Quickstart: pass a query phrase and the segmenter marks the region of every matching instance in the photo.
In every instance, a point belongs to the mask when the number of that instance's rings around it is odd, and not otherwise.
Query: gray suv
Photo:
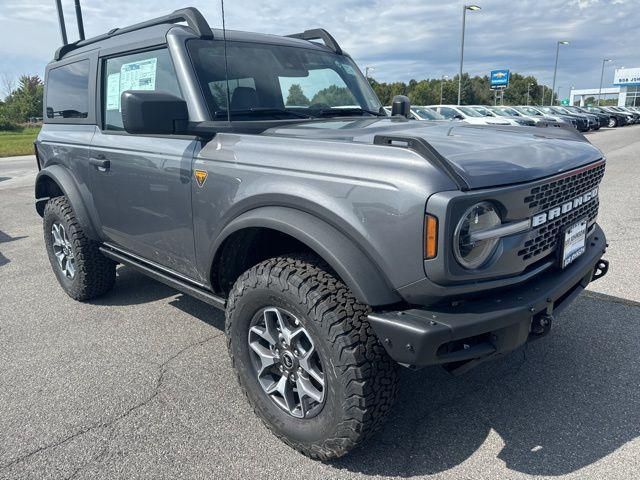
[[[45,120],[35,146],[39,170],[35,187],[36,209],[43,218],[45,246],[55,275],[65,292],[77,301],[89,301],[111,290],[121,263],[226,312],[228,347],[239,383],[258,416],[283,441],[314,459],[342,456],[373,433],[391,409],[397,392],[397,365],[414,368],[440,364],[456,375],[548,333],[557,315],[593,280],[606,274],[605,235],[596,222],[599,184],[606,168],[602,153],[577,133],[562,129],[481,126],[410,120],[407,97],[396,97],[389,117],[355,63],[328,32],[317,29],[287,36],[212,30],[197,9],[189,9],[61,47],[46,69]]]

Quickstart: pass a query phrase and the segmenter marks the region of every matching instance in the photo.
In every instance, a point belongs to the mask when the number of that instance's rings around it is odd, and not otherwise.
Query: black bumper
[[[368,318],[374,330],[390,356],[397,362],[406,366],[419,367],[438,364],[475,364],[497,355],[513,350],[528,341],[545,335],[549,331],[554,315],[560,313],[592,280],[602,277],[607,272],[608,262],[601,260],[606,248],[606,238],[597,226],[595,233],[588,239],[586,252],[564,271],[556,269],[544,273],[532,280],[509,289],[491,293],[483,298],[465,301],[443,307],[371,313]]]

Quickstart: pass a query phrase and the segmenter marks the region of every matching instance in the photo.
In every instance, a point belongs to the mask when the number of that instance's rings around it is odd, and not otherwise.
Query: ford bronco
[[[199,11],[189,7],[165,16],[61,46],[46,69],[44,125],[35,145],[39,171],[35,184],[36,209],[43,218],[45,245],[55,276],[68,296],[86,302],[108,292],[116,280],[116,265],[132,268],[225,311],[228,348],[240,385],[257,415],[283,441],[314,459],[338,458],[370,436],[391,410],[397,391],[397,369],[441,365],[457,375],[548,333],[556,316],[591,282],[607,272],[605,235],[597,224],[598,190],[606,166],[602,153],[576,131],[527,127],[496,127],[409,120],[408,98],[396,97],[389,116],[355,63],[328,32],[318,29],[282,36],[211,29]]]

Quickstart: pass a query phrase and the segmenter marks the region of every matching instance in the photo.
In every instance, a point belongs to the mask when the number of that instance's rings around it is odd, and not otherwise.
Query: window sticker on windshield
[[[341,64],[342,67],[345,72],[350,75],[355,76],[356,74],[354,70],[350,65],[346,64]]]
[[[150,58],[144,60],[123,64],[120,71],[120,93],[127,90],[155,90],[156,78],[157,58]]]
[[[106,97],[106,110],[120,110],[120,73],[114,73],[107,76],[107,80]]]

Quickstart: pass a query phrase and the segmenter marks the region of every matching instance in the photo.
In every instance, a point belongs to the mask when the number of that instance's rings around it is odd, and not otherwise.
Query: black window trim
[[[96,70],[97,55],[95,51],[91,51],[86,54],[70,57],[50,65],[46,68],[45,77],[45,83],[43,103],[43,124],[65,124],[96,125],[96,113],[95,106],[91,100],[95,96],[96,90],[95,79],[92,73]],[[47,118],[47,110],[48,84],[50,71],[76,63],[83,61],[89,61],[88,81],[87,118],[63,118],[59,117]]]
[[[97,90],[100,94],[95,96],[96,100],[96,120],[95,125],[97,125],[102,135],[114,135],[155,137],[188,138],[197,138],[193,135],[175,134],[151,135],[137,135],[131,134],[123,130],[110,130],[105,128],[104,113],[104,103],[106,94],[103,79],[103,74],[106,63],[109,59],[118,58],[136,54],[160,50],[164,49],[168,52],[170,60],[176,74],[176,81],[184,99],[184,93],[177,74],[171,50],[167,43],[155,43],[151,45],[146,44],[140,47],[126,50],[109,49],[98,57],[96,81]]]

